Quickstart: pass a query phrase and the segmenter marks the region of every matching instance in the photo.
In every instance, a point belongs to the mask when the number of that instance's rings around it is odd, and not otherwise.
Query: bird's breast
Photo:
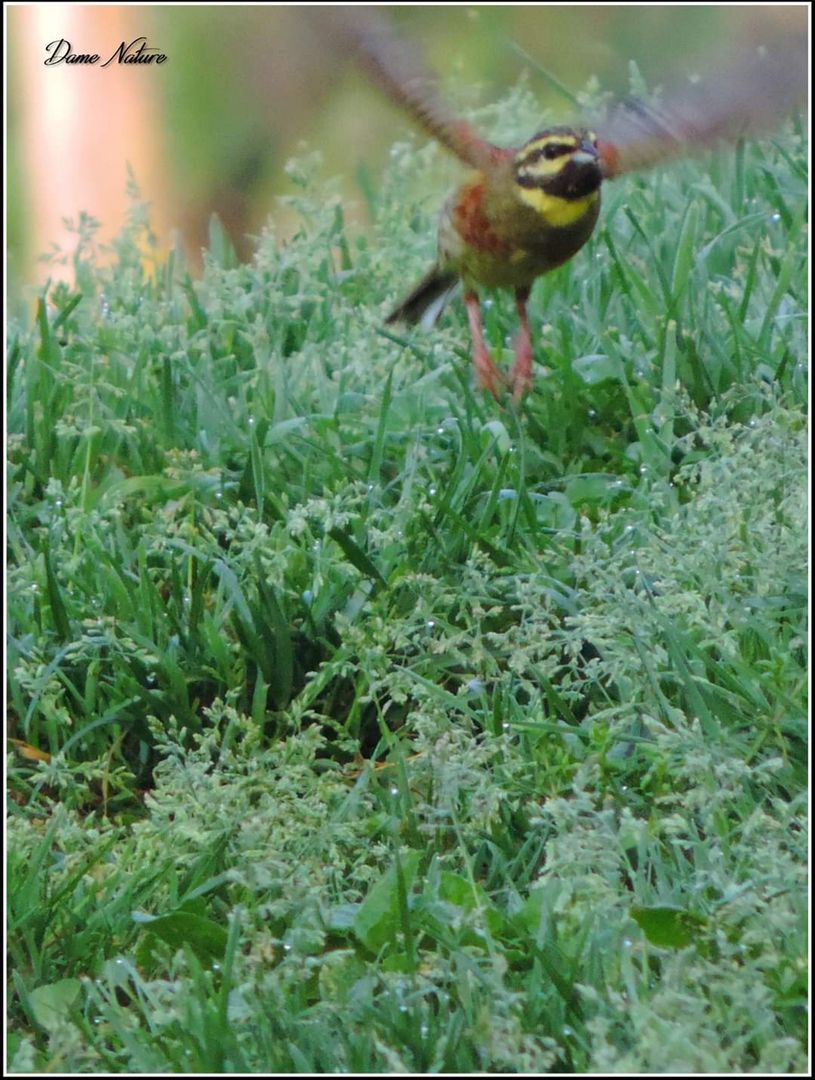
[[[579,250],[591,235],[599,213],[599,193],[576,201],[581,204],[572,208],[564,198],[556,200],[567,204],[562,214],[556,214],[548,220],[536,209],[518,199],[513,189],[506,185],[491,185],[481,174],[453,195],[442,212],[439,231],[439,261],[459,273],[466,283],[491,287],[514,287],[530,285],[535,278],[567,261]]]

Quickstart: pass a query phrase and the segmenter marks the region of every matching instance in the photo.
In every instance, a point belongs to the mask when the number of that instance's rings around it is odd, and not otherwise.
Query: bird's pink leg
[[[503,379],[501,374],[494,362],[484,339],[481,321],[481,311],[478,295],[472,291],[466,291],[464,295],[473,345],[473,360],[478,386],[489,391],[495,399],[499,399],[498,388]]]
[[[531,389],[533,380],[533,355],[530,331],[526,307],[529,295],[529,288],[517,288],[516,293],[516,306],[520,323],[520,330],[515,343],[515,354],[516,358],[510,373],[510,379],[513,389],[513,400],[517,405],[526,393]]]

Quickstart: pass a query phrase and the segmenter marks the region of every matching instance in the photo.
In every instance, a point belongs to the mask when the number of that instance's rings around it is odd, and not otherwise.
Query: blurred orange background
[[[81,6],[70,3],[6,7],[8,54],[8,262],[12,283],[29,285],[59,274],[36,258],[58,246],[70,252],[77,240],[63,223],[85,211],[101,222],[100,239],[108,239],[122,227],[127,206],[127,168],[131,166],[144,199],[151,204],[151,222],[161,250],[170,246],[176,234],[194,266],[206,241],[210,214],[218,213],[242,257],[251,255],[251,238],[275,210],[275,196],[289,190],[283,164],[302,142],[323,152],[325,176],[340,174],[353,194],[355,167],[367,160],[373,175],[385,162],[389,145],[404,134],[410,123],[376,95],[336,52],[314,34],[300,7]],[[486,103],[505,92],[528,66],[513,46],[518,45],[573,92],[582,89],[591,74],[612,90],[626,91],[629,60],[634,59],[650,85],[702,68],[723,44],[762,44],[783,32],[808,33],[808,4],[781,6],[716,5],[694,6],[393,6],[390,17],[423,51],[443,83],[453,79],[479,85],[478,100]],[[168,58],[163,64],[104,63],[122,44],[141,38]],[[48,43],[69,40],[75,53],[100,54],[98,64],[45,64]],[[532,69],[529,83],[544,104],[565,104],[547,79]]]

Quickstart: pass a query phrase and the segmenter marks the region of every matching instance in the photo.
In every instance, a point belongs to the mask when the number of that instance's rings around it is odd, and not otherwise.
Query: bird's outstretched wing
[[[774,127],[805,102],[809,83],[806,40],[796,37],[779,44],[770,51],[743,54],[719,65],[713,73],[666,94],[663,103],[653,106],[634,101],[624,101],[614,108],[605,123],[596,129],[601,132],[598,144],[603,172],[607,178],[650,167],[679,156],[710,148],[720,143],[762,133]]]
[[[414,49],[396,35],[389,22],[374,9],[362,6],[321,9],[321,32],[331,34],[334,42],[343,44],[366,75],[393,103],[410,114],[420,126],[466,164],[477,169],[487,169],[507,153],[479,136],[469,123],[457,116],[436,89],[437,82]]]

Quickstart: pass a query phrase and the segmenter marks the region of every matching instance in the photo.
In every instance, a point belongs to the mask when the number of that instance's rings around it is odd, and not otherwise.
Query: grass
[[[518,412],[471,390],[464,313],[453,306],[435,333],[383,331],[383,313],[432,255],[434,217],[451,169],[435,148],[400,143],[378,190],[366,181],[374,235],[350,229],[314,158],[291,163],[301,230],[286,244],[265,233],[252,264],[239,267],[217,222],[203,279],[191,281],[177,257],[157,263],[140,203],[104,268],[89,217],[79,222],[74,285],[46,289],[33,319],[12,323],[9,346],[9,709],[11,716],[9,835],[10,1068],[16,1072],[620,1072],[785,1072],[806,1070],[806,152],[799,124],[773,138],[608,186],[599,232],[574,262],[537,284],[532,303],[539,367],[535,391]],[[479,118],[507,138],[535,129],[535,103],[521,90]],[[500,353],[513,329],[512,298],[497,295],[486,311],[486,333]]]

